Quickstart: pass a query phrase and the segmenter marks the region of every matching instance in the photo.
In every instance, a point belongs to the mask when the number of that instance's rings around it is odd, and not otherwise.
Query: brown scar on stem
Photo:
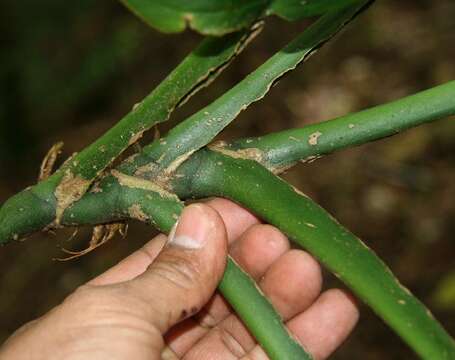
[[[116,178],[121,186],[127,186],[125,187],[140,189],[152,191],[158,193],[162,198],[166,198],[180,201],[177,195],[168,191],[163,187],[154,182],[136,177],[130,176],[122,173],[116,170],[111,170],[111,174]]]
[[[308,144],[314,146],[318,144],[318,140],[322,133],[318,131],[309,135],[308,140]]]
[[[64,143],[62,142],[58,142],[51,147],[45,156],[41,164],[38,178],[38,182],[46,179],[51,175],[56,161],[59,155],[61,154]]]
[[[167,182],[172,174],[177,170],[179,166],[183,163],[195,152],[196,152],[196,149],[193,149],[183,154],[174,159],[163,171],[162,174],[158,175],[157,179],[159,183],[163,184]]]
[[[128,213],[131,218],[139,220],[143,222],[145,222],[149,220],[149,218],[143,211],[140,205],[138,204],[134,204],[128,208]]]
[[[67,169],[60,183],[57,187],[54,193],[57,200],[55,224],[58,226],[60,224],[64,211],[72,204],[78,200],[83,196],[90,185],[91,181],[83,178],[79,176],[73,174],[70,169]]]
[[[151,173],[155,172],[158,168],[158,165],[152,162],[151,162],[147,164],[139,167],[137,169],[134,173],[135,176],[142,176],[145,174]]]
[[[296,163],[292,163],[284,165],[272,165],[266,161],[266,153],[258,148],[248,148],[233,150],[229,149],[227,143],[223,141],[217,141],[207,146],[210,150],[221,153],[227,156],[238,159],[243,159],[252,160],[257,162],[261,165],[265,167],[275,175],[282,173],[293,167]]]
[[[242,149],[234,150],[227,148],[227,144],[223,141],[219,141],[208,145],[208,148],[213,151],[218,152],[224,155],[234,158],[238,159],[253,160],[261,164],[262,165],[264,163],[265,155],[263,151],[257,148],[246,148]]]

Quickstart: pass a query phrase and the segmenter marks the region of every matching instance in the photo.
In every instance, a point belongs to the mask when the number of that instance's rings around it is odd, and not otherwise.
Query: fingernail
[[[170,246],[175,246],[191,250],[196,250],[202,248],[205,244],[209,235],[212,224],[204,209],[204,205],[193,204],[184,209],[184,210],[180,217],[174,225],[170,233],[169,233],[167,245]]]

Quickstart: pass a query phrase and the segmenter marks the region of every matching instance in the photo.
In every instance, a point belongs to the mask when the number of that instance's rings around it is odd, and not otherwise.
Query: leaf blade
[[[361,0],[240,0],[194,0],[190,1],[170,0],[121,0],[129,9],[153,28],[166,33],[177,33],[189,28],[206,35],[221,35],[248,27],[259,18],[270,15],[276,15],[288,21],[295,21],[303,18],[322,14],[360,3]]]

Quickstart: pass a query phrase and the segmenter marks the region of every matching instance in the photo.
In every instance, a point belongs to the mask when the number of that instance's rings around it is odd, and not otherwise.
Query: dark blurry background
[[[41,159],[52,144],[60,140],[65,142],[64,158],[84,147],[110,127],[151,90],[199,41],[200,36],[189,32],[177,35],[163,35],[146,27],[115,0],[81,1],[37,0],[1,1],[0,5],[0,203],[19,190],[35,182]],[[310,195],[378,252],[407,286],[434,311],[435,316],[455,335],[455,161],[455,123],[453,118],[420,127],[395,137],[326,157],[314,163],[299,166],[284,176]],[[455,3],[450,0],[411,0],[403,1],[382,0],[376,4],[299,69],[286,78],[261,102],[250,107],[223,133],[225,138],[262,134],[327,119],[398,98],[455,78]],[[39,316],[58,303],[72,290],[117,262],[149,239],[155,231],[140,224],[132,224],[127,240],[118,238],[82,258],[68,262],[56,262],[52,258],[65,256],[59,248],[83,249],[89,239],[90,229],[84,229],[70,242],[71,229],[64,230],[55,235],[35,235],[25,242],[12,244],[0,249],[0,342],[23,323]],[[202,91],[171,118],[174,123],[216,98],[266,59],[306,26],[307,22],[291,24],[275,18],[268,20],[265,31],[208,90]],[[335,355],[334,359],[408,359],[414,356],[390,330],[365,307],[360,324],[355,333]],[[337,281],[327,274],[327,284],[331,286]],[[160,127],[163,133],[173,123]]]

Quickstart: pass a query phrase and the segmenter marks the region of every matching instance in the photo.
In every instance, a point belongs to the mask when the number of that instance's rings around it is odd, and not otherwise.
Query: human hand
[[[292,333],[316,359],[325,359],[340,345],[352,330],[358,318],[358,310],[349,296],[340,290],[332,289],[320,294],[322,281],[321,270],[317,262],[304,251],[291,249],[285,236],[274,227],[262,224],[250,213],[228,200],[216,199],[204,204],[191,205],[184,210],[172,240],[166,241],[167,237],[161,234],[108,271],[78,289],[61,304],[42,317],[20,328],[4,345],[0,352],[0,359],[180,359],[267,359],[265,354],[224,300],[215,290],[223,272],[228,248],[231,255],[258,283],[280,313]]]

